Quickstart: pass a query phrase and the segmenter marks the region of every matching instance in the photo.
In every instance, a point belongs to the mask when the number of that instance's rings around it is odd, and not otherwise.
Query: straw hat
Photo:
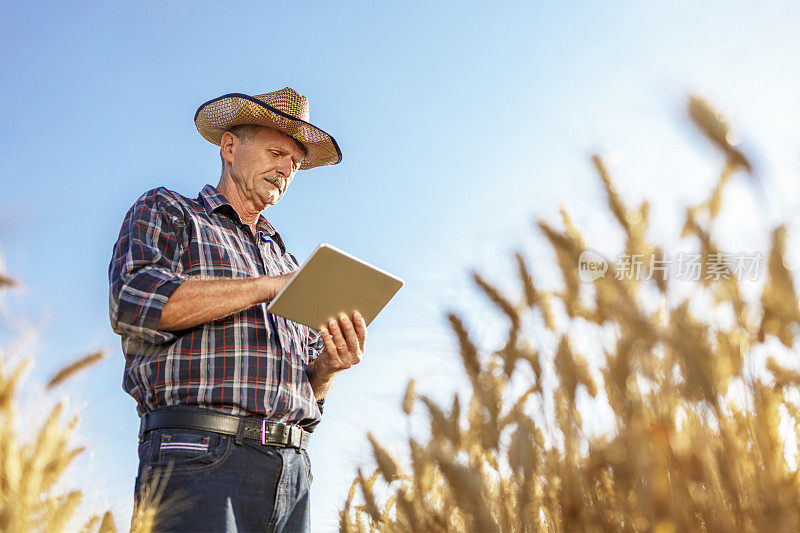
[[[194,118],[197,129],[204,138],[215,145],[220,145],[223,134],[234,126],[248,124],[270,127],[291,136],[305,147],[307,153],[299,169],[305,170],[319,166],[336,164],[340,162],[342,157],[341,152],[334,138],[322,130],[309,123],[309,110],[308,99],[287,86],[286,88],[265,94],[250,96],[238,93],[230,93],[206,102],[199,107]]]

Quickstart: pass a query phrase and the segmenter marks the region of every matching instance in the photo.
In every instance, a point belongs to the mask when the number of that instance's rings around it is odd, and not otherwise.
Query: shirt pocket
[[[208,224],[198,223],[192,226],[194,235],[189,244],[186,256],[186,273],[193,276],[220,278],[249,278],[258,274],[253,258],[248,256],[251,244],[244,242],[241,238],[225,227],[220,227]]]

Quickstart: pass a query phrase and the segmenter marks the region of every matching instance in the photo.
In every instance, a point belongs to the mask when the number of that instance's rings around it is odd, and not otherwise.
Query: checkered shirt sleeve
[[[114,247],[109,269],[110,294],[109,311],[112,328],[118,334],[140,339],[154,344],[170,342],[175,339],[175,334],[158,329],[162,311],[169,298],[188,276],[182,273],[180,229],[181,208],[156,189],[146,193],[139,198],[128,212],[122,225],[118,240]]]

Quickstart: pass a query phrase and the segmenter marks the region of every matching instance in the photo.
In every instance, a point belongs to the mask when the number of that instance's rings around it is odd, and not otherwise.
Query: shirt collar
[[[236,221],[242,224],[240,217],[232,205],[222,193],[218,192],[214,186],[208,184],[204,186],[199,195],[199,199],[204,203],[207,213],[211,214],[220,210],[227,211],[229,216],[232,215]],[[257,231],[263,231],[279,244],[282,254],[286,252],[284,243],[273,226],[267,220],[263,215],[260,214],[256,226]],[[227,209],[223,208],[227,205]]]

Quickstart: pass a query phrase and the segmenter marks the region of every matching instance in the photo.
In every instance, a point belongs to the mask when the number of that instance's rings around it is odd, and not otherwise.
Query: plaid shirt
[[[112,329],[122,337],[122,349],[126,359],[123,387],[136,401],[139,415],[160,406],[179,404],[196,405],[235,415],[263,415],[276,422],[293,423],[313,429],[320,420],[322,403],[317,403],[307,375],[307,366],[324,349],[319,331],[267,312],[267,303],[261,303],[222,319],[179,331],[158,330],[162,310],[169,298],[182,282],[190,278],[248,278],[266,275],[274,276],[294,271],[300,266],[271,224],[259,214],[256,239],[229,202],[212,185],[206,185],[194,201],[162,187],[149,191],[140,197],[126,215],[109,266],[110,297],[108,302]]]

